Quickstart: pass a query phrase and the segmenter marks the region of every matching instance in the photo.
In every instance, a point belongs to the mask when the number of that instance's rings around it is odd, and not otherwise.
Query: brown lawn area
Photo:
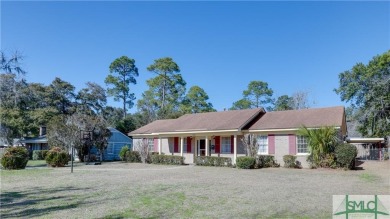
[[[349,171],[322,169],[296,169],[272,168],[253,170],[246,170],[227,168],[187,166],[173,166],[134,164],[127,164],[118,162],[106,163],[96,166],[77,165],[71,175],[69,167],[55,169],[36,165],[25,170],[13,171],[1,170],[1,218],[163,218],[332,218],[332,195],[357,194],[385,194],[390,195],[390,162],[369,161],[361,165],[362,170]]]

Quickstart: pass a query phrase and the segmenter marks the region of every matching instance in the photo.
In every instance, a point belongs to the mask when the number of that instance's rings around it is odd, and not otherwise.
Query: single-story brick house
[[[129,133],[133,138],[133,145],[136,146],[139,142],[147,140],[151,151],[167,154],[177,155],[185,157],[185,163],[193,163],[195,156],[208,156],[231,157],[234,164],[238,156],[245,156],[246,152],[241,140],[244,135],[248,133],[256,134],[259,147],[258,154],[273,155],[280,164],[283,165],[283,156],[289,154],[297,156],[303,167],[308,167],[306,160],[308,153],[308,149],[307,140],[303,137],[296,134],[299,128],[303,126],[310,128],[316,128],[324,126],[332,126],[339,130],[340,137],[347,136],[347,131],[344,107],[338,106],[336,107],[318,108],[270,112],[266,112],[261,108],[256,109],[238,110],[192,114],[186,114],[176,119],[162,120],[158,120]]]

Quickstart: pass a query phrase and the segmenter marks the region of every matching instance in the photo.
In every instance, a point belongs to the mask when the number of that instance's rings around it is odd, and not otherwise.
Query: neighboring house
[[[259,147],[258,154],[273,155],[280,164],[283,165],[283,156],[288,154],[296,155],[304,167],[308,167],[306,160],[308,153],[308,148],[307,139],[296,134],[299,128],[303,126],[310,128],[318,128],[324,126],[331,126],[339,129],[339,134],[341,138],[347,135],[347,129],[345,119],[345,111],[343,106],[325,108],[294,110],[270,112],[266,112],[262,109],[253,109],[191,114],[187,114],[176,119],[164,120],[157,120],[134,131],[128,134],[133,137],[133,143],[135,147],[147,138],[150,150],[161,153],[184,156],[186,163],[193,163],[196,156],[208,156],[231,157],[234,164],[238,156],[245,156],[246,151],[241,141],[242,136],[249,133],[257,135]]]
[[[119,152],[123,146],[127,145],[130,149],[132,146],[132,139],[122,133],[116,129],[109,126],[108,128],[112,134],[108,140],[108,144],[106,149],[103,154],[103,161],[120,160],[119,156]],[[41,136],[34,138],[26,138],[20,141],[31,153],[35,150],[48,150],[49,147],[46,135],[46,130],[41,128],[40,132]],[[95,147],[91,147],[91,154],[98,155],[98,151]]]
[[[47,139],[46,134],[46,127],[42,126],[39,131],[39,136],[37,137],[32,137],[22,138],[20,141],[21,144],[26,147],[27,150],[31,153],[35,150],[48,150],[49,148]]]
[[[109,161],[120,160],[119,153],[122,147],[125,146],[129,147],[130,150],[132,147],[132,139],[127,136],[116,129],[111,127],[108,128],[112,134],[108,140],[108,144],[106,149],[103,153],[103,161]],[[94,146],[91,150],[91,154],[95,154],[97,156],[99,155],[98,151]]]
[[[22,138],[24,139],[20,140],[20,143],[24,146],[31,152],[35,150],[49,150],[49,149],[48,143],[46,135],[41,135],[43,136],[40,136],[32,138]]]

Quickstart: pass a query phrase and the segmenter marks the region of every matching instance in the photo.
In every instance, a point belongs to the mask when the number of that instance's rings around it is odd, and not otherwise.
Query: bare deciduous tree
[[[246,149],[247,156],[253,157],[257,157],[256,156],[258,152],[258,147],[259,147],[257,143],[257,139],[255,134],[245,134],[241,139],[241,140],[243,144]]]
[[[140,155],[142,163],[146,163],[148,161],[149,157],[149,150],[148,139],[143,139],[139,141],[133,146],[133,150],[136,151],[138,151]]]

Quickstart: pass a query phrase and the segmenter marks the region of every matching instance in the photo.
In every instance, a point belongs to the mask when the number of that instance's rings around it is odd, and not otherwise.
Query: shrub
[[[227,157],[221,157],[203,156],[199,156],[195,158],[195,164],[201,166],[210,166],[227,167],[231,167],[232,165],[232,159]]]
[[[259,168],[275,167],[279,167],[281,165],[274,160],[274,156],[268,155],[259,155],[256,160],[256,166]]]
[[[6,169],[24,169],[26,166],[29,159],[29,153],[27,149],[23,147],[10,147],[8,148],[7,148],[1,159],[1,165]]]
[[[389,160],[389,152],[384,152],[383,159],[385,160]]]
[[[284,167],[289,168],[297,168],[296,160],[296,156],[290,155],[284,155],[283,158],[284,163]]]
[[[129,149],[127,146],[123,146],[120,151],[119,154],[119,156],[122,161],[126,161],[126,154],[129,150]]]
[[[256,159],[255,157],[243,156],[242,157],[238,157],[236,160],[236,164],[237,168],[244,169],[252,169],[254,168],[256,163]]]
[[[355,146],[350,144],[345,143],[337,146],[335,151],[335,155],[337,163],[340,167],[342,167],[346,169],[353,169],[355,165],[355,159],[357,155],[357,150]]]
[[[35,160],[45,160],[45,158],[48,152],[48,150],[34,150],[33,152],[32,159]]]
[[[156,164],[160,164],[177,165],[183,165],[184,163],[184,157],[171,155],[156,154],[152,154],[150,157],[151,159],[151,163]]]
[[[53,167],[63,167],[68,164],[69,158],[69,154],[58,147],[53,147],[55,148],[50,149],[47,154],[45,159],[47,164],[48,164]]]
[[[140,163],[141,161],[141,157],[139,152],[137,151],[127,151],[125,156],[125,160],[126,162],[135,163]]]
[[[337,166],[337,164],[335,156],[333,153],[328,153],[330,154],[327,154],[323,156],[322,157],[320,161],[319,166],[325,168],[336,168]]]

